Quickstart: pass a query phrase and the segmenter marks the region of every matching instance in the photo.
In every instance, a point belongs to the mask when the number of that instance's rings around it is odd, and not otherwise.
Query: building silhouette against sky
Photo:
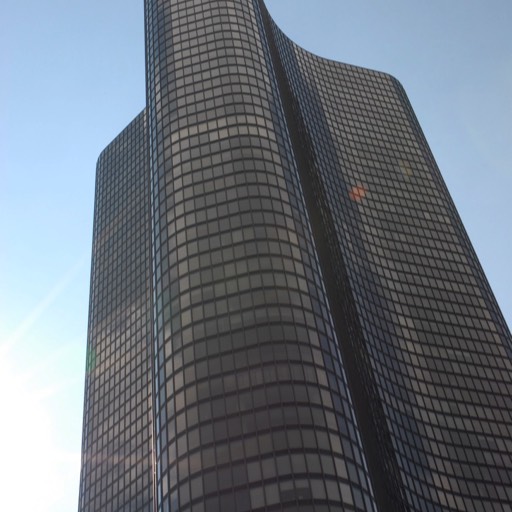
[[[100,155],[97,173],[80,500],[79,512],[412,511],[512,511],[512,338],[401,85],[387,74],[322,59],[296,46],[278,29],[259,0],[145,0],[147,107]]]

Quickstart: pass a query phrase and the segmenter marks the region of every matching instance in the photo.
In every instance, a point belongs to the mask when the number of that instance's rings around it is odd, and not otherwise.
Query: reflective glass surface
[[[512,512],[512,339],[401,85],[387,74],[322,59],[294,45],[273,22],[261,0],[145,0],[147,107],[105,150],[98,161],[85,408],[80,511],[187,512],[479,511]]]
[[[276,59],[282,68],[283,86],[298,154],[302,154],[302,183],[310,189],[308,207],[318,213],[316,239],[324,249],[323,268],[334,279],[327,284],[343,355],[349,368],[351,389],[362,389],[356,404],[362,427],[365,450],[376,486],[380,486],[378,503],[387,510],[509,510],[512,496],[512,378],[511,337],[403,89],[394,78],[386,74],[330,61],[311,55],[288,40],[269,19],[274,34]],[[346,325],[352,330],[343,335]]]
[[[148,223],[147,165],[145,117],[143,112],[102,152],[97,165],[89,324],[84,412],[82,459],[79,512],[115,511],[148,512],[152,510],[151,379],[149,348],[150,331],[149,288],[150,249]]]
[[[157,469],[157,503],[160,510],[200,511],[299,510],[373,510],[373,500],[362,450],[306,209],[259,8],[249,1],[188,1],[147,2],[149,125],[155,135],[150,148],[154,239],[154,303]]]

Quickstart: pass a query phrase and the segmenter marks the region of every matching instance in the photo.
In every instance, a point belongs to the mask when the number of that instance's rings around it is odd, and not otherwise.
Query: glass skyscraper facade
[[[120,511],[142,512],[355,511],[512,511],[512,338],[401,85],[387,74],[322,59],[294,45],[273,22],[261,0],[145,0],[147,107],[105,150],[98,161],[80,499],[79,512]]]

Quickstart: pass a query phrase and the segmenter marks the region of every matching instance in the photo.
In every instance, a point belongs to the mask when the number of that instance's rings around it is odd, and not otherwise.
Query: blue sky
[[[144,106],[143,0],[2,0],[0,7],[0,273],[0,408],[4,425],[0,431],[0,510],[66,512],[76,509],[77,503],[94,187],[95,162],[100,151]],[[404,85],[508,323],[512,325],[512,241],[510,223],[512,216],[512,42],[510,34],[511,0],[270,0],[267,5],[281,28],[300,45],[319,55],[388,72],[397,77]]]

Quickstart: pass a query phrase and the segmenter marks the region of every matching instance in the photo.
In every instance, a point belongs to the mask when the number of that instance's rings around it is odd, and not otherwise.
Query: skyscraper
[[[236,512],[253,511],[437,511],[442,510],[511,511],[512,493],[512,339],[401,85],[387,74],[316,58],[290,41],[271,20],[261,0],[145,0],[147,108],[105,149],[98,161],[80,500],[80,511]]]

